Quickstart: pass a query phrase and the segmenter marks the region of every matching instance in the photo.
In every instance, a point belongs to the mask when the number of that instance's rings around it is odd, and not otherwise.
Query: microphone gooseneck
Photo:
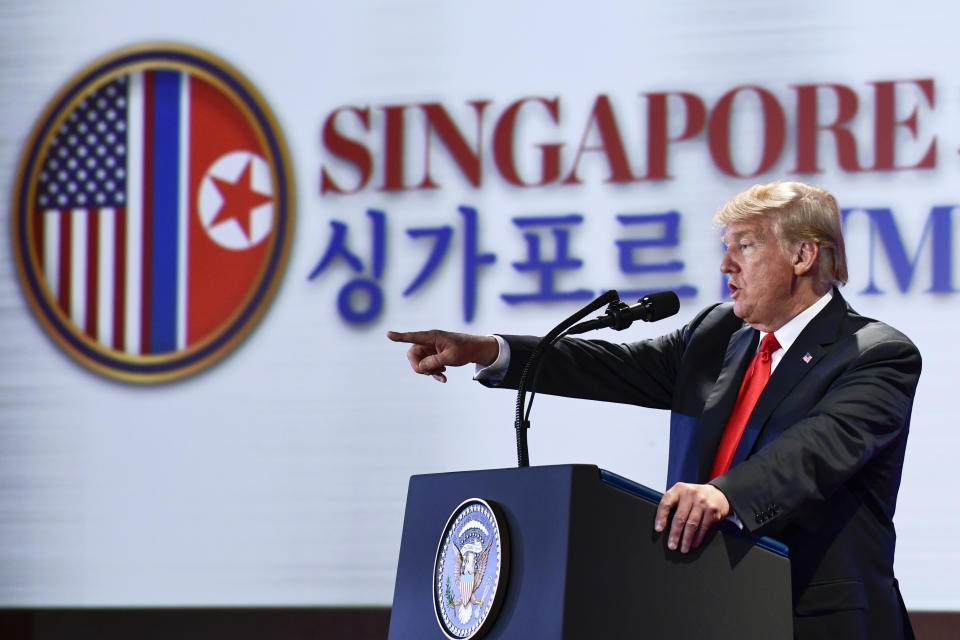
[[[536,379],[545,349],[565,336],[606,327],[622,330],[628,327],[636,320],[652,322],[674,315],[679,309],[679,300],[675,292],[669,291],[650,294],[640,299],[637,304],[629,306],[622,302],[615,290],[609,290],[559,324],[539,341],[526,362],[519,381],[516,405],[515,425],[519,468],[529,466],[527,434],[530,424],[529,417],[536,390]],[[604,305],[608,305],[604,315],[588,321],[575,324]],[[525,397],[529,387],[530,397],[524,412]]]
[[[540,340],[526,362],[518,386],[515,422],[518,456],[518,467],[524,467],[529,466],[529,461],[526,431],[529,427],[529,414],[533,399],[532,394],[524,416],[524,402],[528,385],[528,380],[534,381],[544,349],[564,335],[566,329],[586,316],[604,306],[620,300],[616,290],[609,290],[569,317],[559,324]]]

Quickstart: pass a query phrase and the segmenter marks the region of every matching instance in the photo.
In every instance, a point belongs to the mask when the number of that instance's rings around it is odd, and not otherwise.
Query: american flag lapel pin
[[[808,352],[801,359],[805,362],[803,363],[809,364],[813,358],[813,356]]]

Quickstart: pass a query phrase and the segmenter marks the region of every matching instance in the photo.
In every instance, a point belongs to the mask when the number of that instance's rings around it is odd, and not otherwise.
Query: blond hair
[[[784,250],[801,242],[813,242],[819,246],[819,275],[823,281],[838,284],[846,283],[848,275],[840,215],[835,198],[825,190],[804,183],[791,181],[780,181],[754,186],[737,195],[713,216],[714,225],[722,227],[731,222],[744,222],[763,216],[771,216],[773,229]]]

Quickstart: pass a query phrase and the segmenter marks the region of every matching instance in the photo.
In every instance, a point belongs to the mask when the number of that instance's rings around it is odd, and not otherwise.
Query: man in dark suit
[[[791,181],[755,186],[737,196],[714,216],[727,248],[720,269],[728,275],[732,302],[707,307],[682,329],[652,340],[620,345],[597,340],[564,339],[548,350],[537,383],[537,392],[671,409],[668,485],[657,512],[654,529],[668,532],[668,546],[683,553],[699,545],[712,525],[729,517],[746,531],[778,538],[790,546],[796,638],[892,638],[913,637],[893,572],[895,533],[892,523],[921,357],[908,338],[889,326],[854,313],[836,289],[848,279],[839,212],[834,197],[819,188]],[[536,338],[516,336],[478,336],[432,331],[388,335],[392,340],[414,343],[407,355],[414,370],[445,382],[444,367],[477,363],[479,380],[491,386],[515,387]]]

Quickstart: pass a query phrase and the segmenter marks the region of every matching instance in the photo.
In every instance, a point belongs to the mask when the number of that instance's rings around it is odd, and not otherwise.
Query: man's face
[[[771,218],[764,216],[751,221],[730,223],[724,228],[723,241],[726,246],[726,251],[721,264],[721,271],[729,276],[729,287],[734,304],[734,313],[756,329],[771,331],[778,329],[796,314],[792,299],[794,280],[794,271],[791,256],[782,249],[773,231]]]

